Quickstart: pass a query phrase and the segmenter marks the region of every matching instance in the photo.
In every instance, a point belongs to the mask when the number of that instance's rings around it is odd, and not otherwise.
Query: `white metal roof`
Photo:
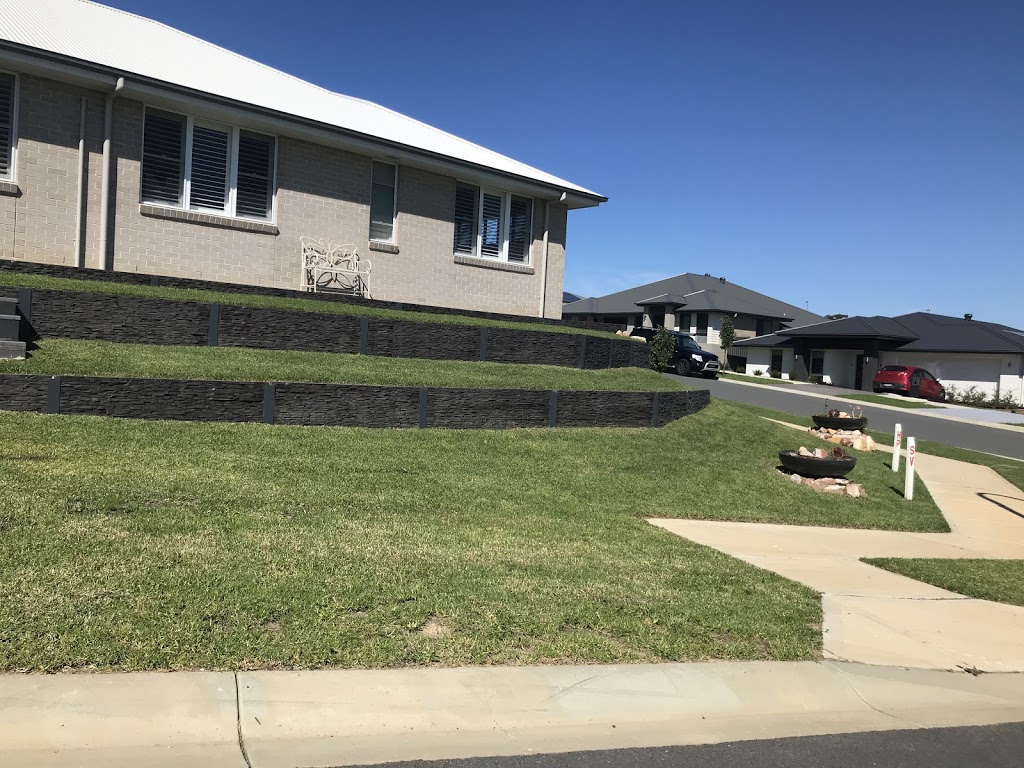
[[[335,93],[152,20],[85,0],[1,0],[0,5],[0,39],[113,69],[129,78],[132,74],[377,138],[589,196],[601,197],[596,193],[371,102]]]

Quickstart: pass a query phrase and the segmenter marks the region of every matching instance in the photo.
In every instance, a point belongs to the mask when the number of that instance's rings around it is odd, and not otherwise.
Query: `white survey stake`
[[[916,452],[915,438],[910,436],[907,440],[907,459],[906,470],[905,497],[908,501],[913,499]]]

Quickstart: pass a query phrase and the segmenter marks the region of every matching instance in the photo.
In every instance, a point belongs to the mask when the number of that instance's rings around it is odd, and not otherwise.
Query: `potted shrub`
[[[829,450],[819,448],[812,452],[803,447],[797,450],[787,450],[779,452],[779,459],[784,468],[803,477],[811,477],[815,478],[826,477],[838,478],[843,477],[853,469],[857,462],[857,458],[849,455],[845,450],[839,447]]]
[[[824,413],[812,415],[812,419],[817,428],[852,431],[865,429],[869,420],[863,416],[863,409],[859,406],[853,406],[849,412],[827,408]]]

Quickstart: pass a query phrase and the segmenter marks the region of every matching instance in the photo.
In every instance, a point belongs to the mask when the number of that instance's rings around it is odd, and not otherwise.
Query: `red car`
[[[945,401],[945,390],[939,381],[928,371],[920,367],[896,365],[888,365],[881,368],[872,380],[873,391],[877,393],[889,392],[941,402]]]

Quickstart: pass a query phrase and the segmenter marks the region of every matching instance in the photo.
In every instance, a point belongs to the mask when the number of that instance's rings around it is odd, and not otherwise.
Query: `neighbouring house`
[[[0,7],[0,258],[298,289],[301,275],[300,237],[351,244],[373,267],[366,281],[372,298],[492,312],[558,317],[562,307],[567,211],[605,203],[603,196],[378,105],[331,92],[151,20],[83,0],[5,0]],[[340,63],[346,60],[343,46],[328,31],[312,33],[310,43],[337,46]]]
[[[747,353],[747,371],[775,369],[794,378],[827,377],[828,384],[870,391],[875,373],[884,365],[910,365],[925,368],[944,384],[962,388],[974,386],[990,394],[1008,393],[1024,403],[1024,331],[998,324],[974,320],[972,315],[954,317],[919,312],[893,317],[853,317],[778,330],[772,334],[737,342]]]
[[[566,304],[562,309],[563,318],[612,323],[627,326],[663,327],[691,334],[706,349],[722,356],[719,333],[722,318],[727,315],[732,317],[737,340],[769,334],[779,329],[795,325],[805,325],[823,320],[821,316],[727,281],[724,277],[687,273],[600,297],[584,299]],[[729,350],[733,363],[741,362],[744,352],[738,348]]]

